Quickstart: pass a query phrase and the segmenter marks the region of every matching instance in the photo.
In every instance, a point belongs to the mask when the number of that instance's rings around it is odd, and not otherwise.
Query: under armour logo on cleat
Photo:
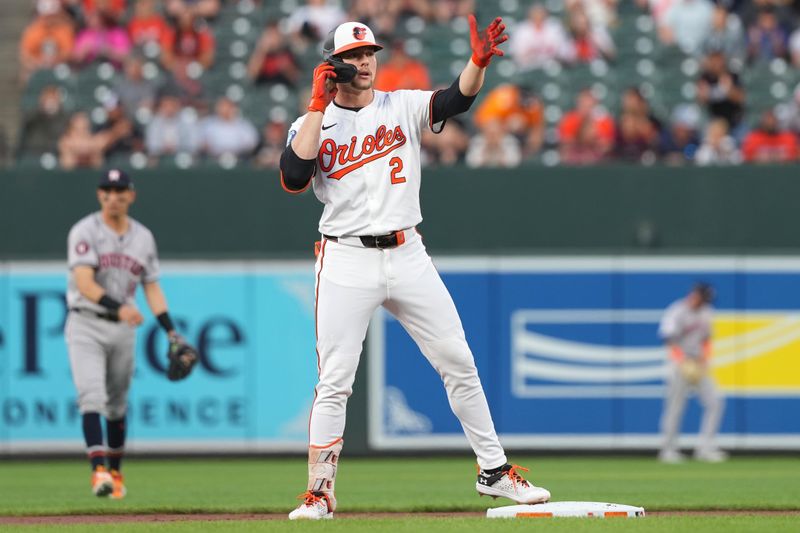
[[[331,128],[336,125],[337,125],[337,123],[333,123],[335,124],[327,125],[328,126],[323,125],[322,128],[323,131]]]

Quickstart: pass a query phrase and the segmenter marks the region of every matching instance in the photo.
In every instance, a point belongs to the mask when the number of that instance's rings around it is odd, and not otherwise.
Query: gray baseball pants
[[[65,326],[65,335],[73,380],[78,394],[78,406],[81,413],[97,412],[110,420],[117,420],[126,415],[128,392],[134,369],[135,328],[121,322],[113,322],[84,313],[70,311]]]
[[[692,389],[696,389],[700,403],[703,408],[703,413],[696,451],[701,452],[717,448],[714,441],[719,428],[724,408],[724,399],[711,376],[705,375],[697,385],[692,385],[682,376],[678,364],[670,362],[666,391],[666,396],[661,420],[662,452],[677,452],[681,423],[686,402]]]

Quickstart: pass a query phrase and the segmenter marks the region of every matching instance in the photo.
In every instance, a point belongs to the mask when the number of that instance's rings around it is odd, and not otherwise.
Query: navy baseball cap
[[[693,288],[693,291],[700,295],[703,301],[707,303],[711,303],[715,300],[716,296],[716,292],[713,286],[706,282],[696,282]]]
[[[103,189],[135,189],[132,181],[128,174],[122,170],[118,169],[109,169],[103,173],[98,184],[98,188]]]

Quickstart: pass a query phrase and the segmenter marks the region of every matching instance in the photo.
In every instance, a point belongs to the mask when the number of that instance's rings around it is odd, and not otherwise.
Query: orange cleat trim
[[[126,495],[126,489],[124,483],[124,479],[121,473],[116,470],[112,470],[111,474],[113,482],[113,490],[110,496],[113,499],[123,499]]]
[[[303,504],[308,506],[312,506],[323,500],[324,500],[329,512],[332,512],[330,501],[327,495],[323,493],[317,494],[309,490],[297,496],[297,499],[303,500]]]

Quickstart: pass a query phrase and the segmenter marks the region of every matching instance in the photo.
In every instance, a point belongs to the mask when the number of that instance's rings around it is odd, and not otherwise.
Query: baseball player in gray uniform
[[[143,316],[136,307],[134,297],[137,286],[142,283],[148,305],[170,338],[170,346],[184,342],[177,333],[168,313],[166,300],[159,284],[159,264],[154,236],[146,227],[128,216],[128,211],[136,196],[131,178],[124,171],[113,169],[104,173],[98,185],[97,197],[102,209],[81,219],[71,228],[68,238],[68,261],[70,270],[67,293],[68,315],[65,327],[65,334],[73,380],[77,389],[79,409],[82,415],[83,432],[92,469],[91,485],[94,494],[119,499],[125,496],[126,490],[121,472],[121,462],[125,444],[127,396],[134,368],[135,328],[143,323]],[[107,449],[104,443],[101,416],[106,420]]]
[[[661,461],[669,463],[681,462],[685,459],[678,449],[678,438],[685,405],[689,393],[696,390],[704,410],[699,437],[694,456],[698,460],[710,462],[724,461],[728,455],[716,447],[714,440],[719,427],[724,405],[724,401],[709,371],[713,313],[712,303],[715,292],[710,285],[698,282],[687,296],[671,304],[666,310],[660,323],[659,334],[669,348],[669,360],[665,403],[661,421],[662,445],[659,455]]]

